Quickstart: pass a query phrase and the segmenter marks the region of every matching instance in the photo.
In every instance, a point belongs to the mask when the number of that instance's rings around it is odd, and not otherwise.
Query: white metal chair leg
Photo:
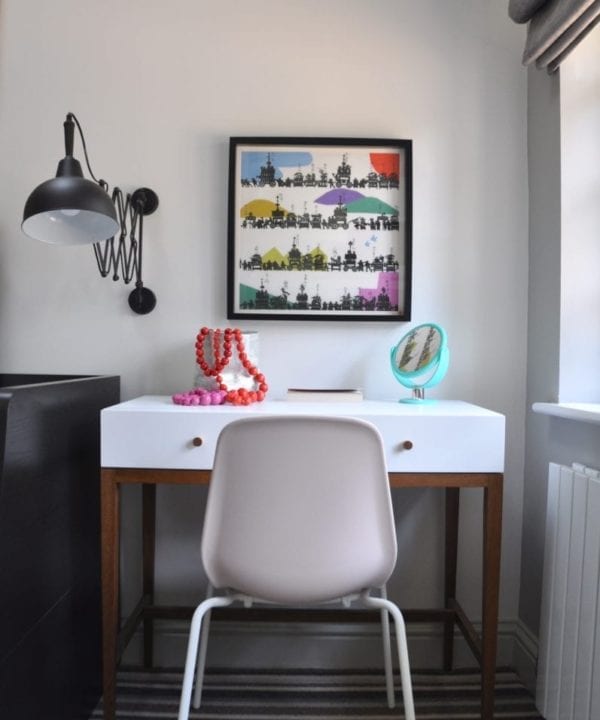
[[[184,673],[178,716],[178,720],[188,720],[189,716],[195,665],[198,654],[198,649],[201,629],[205,614],[210,611],[213,607],[222,607],[230,605],[236,599],[231,597],[211,597],[203,601],[196,609],[192,618],[188,643]]]
[[[383,608],[380,610],[381,618],[382,636],[387,698],[389,708],[392,709],[395,707],[395,692],[393,674],[391,651],[391,640],[388,610]],[[387,600],[387,590],[385,585],[380,588],[380,593],[382,598]]]
[[[403,617],[398,607],[392,602],[384,598],[377,598],[369,596],[367,591],[360,597],[366,606],[381,609],[385,608],[391,614],[395,624],[398,650],[405,716],[406,720],[415,720],[414,703],[410,673],[406,633],[405,625]]]
[[[196,673],[196,677],[192,705],[196,710],[200,707],[205,669],[208,641],[210,628],[211,610],[208,610],[205,614],[200,633],[200,641],[197,662]],[[207,588],[206,599],[213,597],[213,588],[209,581]]]

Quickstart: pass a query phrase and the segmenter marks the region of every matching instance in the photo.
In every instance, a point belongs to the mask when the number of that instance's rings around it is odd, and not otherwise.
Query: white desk
[[[371,401],[328,403],[269,401],[246,407],[224,406],[190,407],[174,405],[167,396],[144,396],[101,411],[103,643],[104,713],[106,720],[115,720],[115,672],[120,655],[140,620],[144,621],[145,663],[152,665],[152,619],[159,617],[187,616],[192,609],[160,608],[154,605],[155,486],[160,483],[209,483],[218,432],[229,422],[251,414],[270,415],[311,414],[360,417],[376,425],[383,436],[391,486],[396,487],[444,487],[446,492],[445,590],[443,608],[435,610],[403,610],[408,621],[442,620],[445,628],[444,667],[452,665],[454,623],[460,627],[482,668],[482,719],[492,720],[497,631],[504,451],[504,416],[464,402],[443,401],[421,405]],[[484,529],[482,615],[482,633],[480,639],[456,599],[456,578],[459,492],[461,487],[484,487],[483,525]],[[143,484],[144,595],[133,614],[121,630],[118,617],[119,491],[122,483]]]

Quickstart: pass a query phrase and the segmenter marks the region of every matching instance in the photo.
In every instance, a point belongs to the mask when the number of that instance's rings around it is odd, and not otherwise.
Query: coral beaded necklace
[[[217,386],[216,390],[211,391],[201,388],[196,388],[188,392],[173,395],[173,403],[185,405],[200,405],[221,404],[225,402],[236,405],[246,405],[263,400],[268,390],[264,376],[252,363],[246,354],[241,330],[228,328],[224,330],[204,327],[198,333],[195,346],[197,363],[205,376],[209,378],[213,377]],[[255,389],[249,390],[244,388],[234,389],[229,389],[224,382],[221,374],[231,359],[235,348],[241,364],[250,377],[254,379]],[[205,354],[206,348],[212,346],[213,364],[209,364]]]

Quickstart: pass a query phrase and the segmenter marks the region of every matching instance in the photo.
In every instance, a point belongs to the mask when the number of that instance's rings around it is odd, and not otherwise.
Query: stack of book
[[[326,388],[322,389],[304,388],[289,388],[287,391],[286,400],[293,401],[324,402],[359,402],[363,400],[363,395],[361,389],[350,389],[346,388],[338,389],[332,389]]]

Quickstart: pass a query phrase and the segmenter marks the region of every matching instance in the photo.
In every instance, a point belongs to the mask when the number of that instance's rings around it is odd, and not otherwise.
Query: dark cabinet
[[[0,717],[15,720],[77,720],[88,718],[101,693],[100,507],[99,503],[100,409],[120,402],[119,377],[109,376],[0,375]]]

